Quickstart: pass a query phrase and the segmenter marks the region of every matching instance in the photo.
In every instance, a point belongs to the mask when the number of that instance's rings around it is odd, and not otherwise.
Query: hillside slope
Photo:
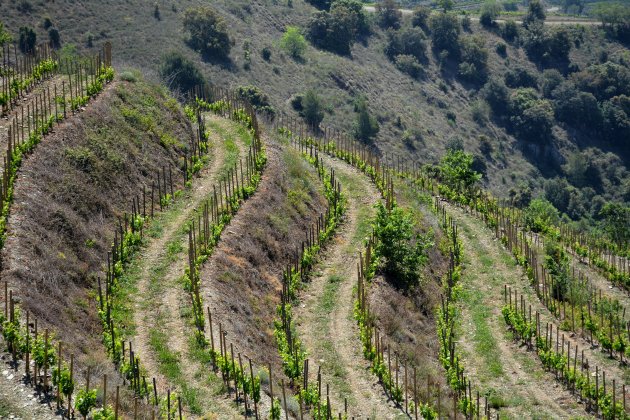
[[[290,105],[291,97],[313,88],[323,100],[326,111],[323,124],[350,131],[355,120],[354,103],[358,97],[365,96],[381,127],[375,145],[383,154],[398,153],[423,163],[434,163],[443,155],[446,147],[462,141],[465,149],[475,154],[487,186],[500,196],[506,197],[510,188],[541,193],[544,178],[569,177],[572,169],[562,166],[574,155],[594,162],[592,166],[602,179],[602,188],[586,183],[606,199],[627,200],[630,183],[627,168],[627,152],[621,147],[596,140],[585,132],[560,124],[553,126],[553,143],[543,148],[530,141],[517,140],[499,120],[489,117],[487,109],[480,105],[478,87],[459,78],[456,64],[440,65],[438,54],[428,49],[423,66],[425,77],[415,80],[399,71],[383,52],[387,41],[387,34],[373,23],[373,34],[353,46],[349,56],[341,56],[309,46],[302,60],[293,60],[280,49],[279,40],[287,26],[294,25],[304,30],[316,9],[302,0],[287,3],[269,0],[245,1],[216,1],[211,4],[226,21],[233,43],[228,62],[204,62],[186,43],[182,24],[184,9],[204,3],[194,0],[175,3],[134,0],[120,4],[115,1],[77,4],[68,0],[58,0],[53,8],[48,3],[33,4],[30,13],[20,12],[13,3],[5,5],[7,26],[15,28],[43,20],[47,15],[59,29],[65,45],[75,44],[80,50],[86,48],[91,33],[94,44],[109,40],[119,52],[119,63],[139,65],[151,72],[158,70],[163,53],[177,50],[196,62],[209,81],[224,86],[256,85],[269,96],[271,104],[279,111],[295,114]],[[462,32],[462,36],[477,35],[483,39],[488,53],[488,74],[502,78],[510,69],[523,68],[541,79],[543,68],[531,61],[518,41],[508,42],[502,40],[499,27],[488,30],[473,22],[470,30]],[[591,26],[573,27],[568,31],[572,44],[569,59],[579,70],[602,59],[627,61],[628,51],[620,44],[605,38],[600,28]],[[578,190],[579,201],[582,205],[592,199],[593,193],[578,182],[571,181]],[[574,216],[588,215],[590,210],[570,209],[567,197],[563,210]],[[272,53],[268,61],[262,58],[263,47]],[[76,27],[91,27],[90,34],[82,34]],[[505,53],[497,53],[497,45],[505,45]],[[46,37],[42,27],[36,29],[41,37]],[[564,186],[568,195],[574,194],[570,187]]]

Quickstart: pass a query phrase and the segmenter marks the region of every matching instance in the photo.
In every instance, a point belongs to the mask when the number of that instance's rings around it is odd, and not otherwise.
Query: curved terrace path
[[[458,307],[459,324],[457,328],[457,344],[463,356],[463,363],[475,386],[479,385],[480,393],[489,395],[489,404],[500,408],[501,415],[511,418],[530,418],[537,415],[543,418],[566,418],[585,415],[584,410],[561,384],[555,381],[553,375],[545,371],[534,352],[528,352],[513,340],[507,329],[501,313],[504,302],[503,292],[505,284],[527,291],[528,279],[510,255],[479,220],[473,218],[454,206],[447,205],[448,211],[459,227],[463,248],[464,260],[461,284],[463,292]],[[530,291],[530,302],[534,308],[535,295]]]
[[[364,359],[357,325],[353,317],[354,299],[354,288],[356,281],[356,265],[358,261],[358,252],[363,249],[363,240],[371,233],[371,222],[375,213],[374,206],[381,195],[367,177],[346,163],[335,159],[325,158],[325,164],[334,169],[348,199],[345,221],[322,257],[321,262],[315,269],[315,274],[302,298],[302,304],[295,309],[298,333],[305,346],[311,363],[310,373],[316,380],[317,366],[321,365],[323,394],[325,394],[325,385],[330,384],[331,401],[333,412],[344,411],[344,398],[348,398],[348,415],[358,418],[390,419],[402,414],[387,397],[377,379],[369,370],[369,363]]]
[[[134,312],[135,336],[133,340],[134,348],[149,376],[156,376],[161,391],[168,387],[177,389],[186,407],[195,415],[211,412],[220,414],[226,418],[236,418],[241,416],[240,412],[223,394],[222,381],[208,370],[191,361],[189,342],[193,336],[189,296],[185,291],[180,280],[187,265],[187,243],[188,237],[185,227],[205,199],[209,198],[213,191],[213,187],[242,154],[248,141],[239,128],[238,124],[216,116],[206,116],[206,122],[212,153],[212,162],[202,173],[200,178],[194,180],[192,190],[152,223],[148,234],[152,238],[142,252],[137,266],[138,278],[137,292],[134,298]]]

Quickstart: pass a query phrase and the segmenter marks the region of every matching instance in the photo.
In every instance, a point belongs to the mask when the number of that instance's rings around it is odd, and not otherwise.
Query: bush
[[[412,27],[418,27],[426,31],[429,29],[428,22],[429,24],[429,18],[431,14],[431,9],[426,6],[419,6],[414,9],[411,21]]]
[[[530,0],[528,8],[528,13],[523,21],[523,25],[527,28],[534,23],[541,23],[545,20],[546,16],[544,6],[540,0]]]
[[[559,213],[552,203],[543,198],[538,198],[531,201],[523,213],[525,226],[532,231],[540,233],[547,233],[559,220]]]
[[[239,98],[251,104],[253,108],[257,111],[265,113],[272,117],[275,115],[275,110],[270,104],[268,96],[259,88],[255,86],[240,86],[236,89],[236,93]]]
[[[223,19],[213,8],[206,6],[202,6],[195,8],[190,8],[185,11],[183,24],[185,29],[189,34],[189,45],[194,49],[200,52],[205,56],[223,59],[227,58],[231,48],[231,44],[226,24]]]
[[[513,88],[528,87],[538,89],[538,77],[536,73],[532,72],[527,69],[520,66],[515,68],[508,71],[505,75],[505,83],[508,87]]]
[[[502,115],[507,112],[509,103],[509,92],[503,81],[495,77],[489,80],[484,86],[481,93],[493,110],[498,115]]]
[[[57,49],[61,47],[61,43],[60,36],[58,29],[54,28],[50,28],[48,32],[50,45],[52,48]]]
[[[426,45],[424,32],[419,28],[415,27],[411,27],[395,31],[390,29],[387,33],[387,43],[385,49],[385,53],[393,60],[396,56],[403,55],[411,55],[418,61],[424,60],[426,55]]]
[[[484,38],[480,36],[464,36],[460,41],[460,58],[461,62],[459,68],[459,72],[462,77],[470,81],[480,83],[484,82],[487,77],[487,66],[488,52],[485,46]]]
[[[261,54],[262,58],[266,61],[270,61],[272,54],[271,50],[269,47],[265,47],[261,50]]]
[[[34,52],[37,41],[37,37],[35,31],[30,27],[20,27],[19,32],[19,41],[18,43],[20,51],[25,54]]]
[[[507,46],[505,43],[501,42],[500,42],[496,44],[495,50],[499,56],[504,57],[508,56],[507,55]]]
[[[369,26],[361,3],[355,0],[336,0],[332,5],[330,12],[322,11],[314,14],[309,23],[308,37],[315,46],[340,54],[349,54],[352,44],[358,35],[367,34],[369,31]]]
[[[502,37],[508,41],[513,41],[514,39],[518,37],[519,33],[518,32],[518,27],[515,21],[511,19],[508,19],[505,23],[502,32]]]
[[[474,121],[478,123],[479,125],[484,126],[488,122],[489,112],[489,106],[485,101],[481,100],[476,100],[478,101],[473,102],[471,106],[471,115]]]
[[[383,270],[387,276],[387,280],[393,283],[396,287],[406,290],[413,288],[419,284],[420,276],[420,269],[427,261],[427,251],[432,244],[430,235],[419,235],[414,232],[414,225],[410,213],[397,206],[389,211],[379,202],[377,210],[377,215],[374,227],[374,233],[378,240],[375,251],[378,256],[383,260]]]
[[[422,67],[416,58],[412,55],[400,54],[395,57],[395,62],[396,68],[402,72],[407,74],[413,78],[417,78],[421,76],[424,72]]]
[[[4,24],[0,21],[0,47],[1,47],[6,43],[8,43],[12,41],[12,37],[8,31],[4,28]]]
[[[459,41],[460,27],[458,19],[455,15],[443,13],[439,13],[431,16],[430,21],[431,35],[433,46],[433,48],[437,51],[447,50],[451,55],[457,55],[459,47],[458,42]]]
[[[537,92],[530,88],[521,88],[512,94],[510,101],[510,121],[514,130],[521,139],[535,142],[543,144],[547,144],[551,138],[554,121],[554,115],[553,108],[548,100],[538,98]]]
[[[552,96],[552,91],[557,87],[564,81],[564,77],[562,75],[558,70],[554,69],[547,69],[543,72],[542,79],[542,92],[544,97],[548,98]]]
[[[378,3],[376,7],[378,23],[381,28],[386,29],[391,28],[396,29],[400,28],[402,19],[402,13],[398,10],[398,6],[394,0],[383,0],[382,2]]]
[[[360,98],[355,106],[355,110],[358,114],[354,128],[354,132],[355,138],[367,144],[372,142],[374,138],[378,133],[380,129],[378,122],[374,117],[370,115],[366,98]]]
[[[205,82],[204,78],[199,69],[192,61],[185,57],[179,52],[171,52],[162,57],[162,63],[159,69],[159,73],[171,90],[187,93],[197,86],[204,86]]]
[[[307,47],[307,44],[303,36],[300,32],[299,28],[293,26],[289,26],[284,33],[280,42],[280,47],[288,54],[295,59],[303,58],[302,57]]]
[[[473,169],[473,165],[474,159],[472,154],[465,152],[461,149],[452,148],[447,150],[446,154],[442,159],[439,166],[440,175],[445,184],[450,188],[455,191],[466,194],[472,193],[472,188],[481,180],[481,175]]]
[[[482,5],[481,12],[479,20],[482,25],[488,27],[494,26],[495,22],[501,11],[501,7],[500,4],[493,0],[488,0]]]
[[[324,117],[323,105],[321,100],[314,90],[308,90],[300,102],[301,111],[300,114],[310,126],[317,130]]]

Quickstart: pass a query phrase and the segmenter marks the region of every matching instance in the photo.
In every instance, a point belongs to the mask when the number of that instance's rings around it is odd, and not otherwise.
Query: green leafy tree
[[[549,142],[551,138],[554,121],[554,113],[552,105],[548,100],[539,98],[537,93],[534,89],[528,88],[522,88],[515,91],[510,98],[510,121],[514,130],[521,139],[538,143],[545,144]]]
[[[305,120],[309,125],[315,129],[318,129],[320,124],[324,118],[323,105],[321,100],[314,90],[308,90],[302,99],[301,104],[302,109],[300,113]]]
[[[194,8],[190,8],[185,11],[183,23],[184,29],[189,35],[189,45],[194,49],[202,53],[204,56],[224,59],[228,57],[231,47],[231,43],[225,22],[221,16],[212,8],[208,6],[202,6]]]
[[[0,47],[4,46],[3,45],[12,41],[12,37],[10,33],[5,29],[4,25],[1,21],[0,24]]]
[[[377,238],[376,253],[383,261],[383,271],[387,276],[387,280],[403,290],[407,290],[418,285],[420,278],[420,269],[428,260],[426,251],[433,244],[430,235],[419,235],[414,232],[414,225],[410,213],[397,206],[389,212],[383,204],[379,203],[377,209],[377,215],[374,227],[374,231]]]
[[[453,190],[467,194],[471,193],[473,188],[481,180],[481,174],[477,173],[473,168],[474,159],[473,155],[462,150],[458,149],[449,149],[442,159],[439,166],[440,174],[443,181],[447,186]]]
[[[369,25],[361,3],[355,0],[337,0],[333,2],[330,12],[322,11],[314,14],[309,23],[308,30],[308,36],[312,43],[320,48],[340,54],[349,54],[353,42],[359,35],[363,35],[369,33]]]
[[[286,30],[281,39],[280,43],[280,47],[292,57],[292,58],[297,59],[301,58],[306,50],[307,46],[306,41],[304,37],[301,33],[298,27],[293,26],[289,26]]]
[[[455,2],[454,0],[437,0],[437,4],[442,10],[442,11],[446,13],[454,8]]]
[[[61,47],[61,40],[59,30],[56,28],[52,27],[48,30],[49,40],[50,46],[55,49],[57,49]]]
[[[415,27],[410,27],[395,31],[390,29],[387,33],[387,43],[385,49],[385,54],[393,60],[397,56],[402,54],[414,56],[417,61],[423,61],[426,57],[426,38],[422,29]]]
[[[630,207],[617,203],[607,203],[600,211],[599,215],[602,219],[602,225],[603,229],[611,239],[621,246],[627,246],[630,242]]]
[[[370,114],[366,98],[362,98],[358,100],[354,110],[357,112],[357,117],[354,129],[354,134],[356,138],[364,143],[371,143],[380,130],[380,128],[377,120]]]
[[[431,37],[434,50],[439,51],[446,50],[453,56],[459,52],[459,46],[460,24],[456,15],[444,13],[437,13],[439,14],[432,15],[430,19]]]
[[[424,72],[422,67],[414,55],[401,54],[394,57],[395,67],[402,72],[407,74],[413,78],[417,78],[421,76]]]
[[[503,38],[508,41],[512,41],[519,36],[518,27],[516,23],[513,19],[507,19],[503,27],[502,34]]]
[[[402,12],[398,10],[398,6],[394,0],[383,0],[382,2],[378,3],[376,7],[378,23],[381,28],[386,29],[391,28],[396,29],[400,28],[402,19]]]
[[[413,27],[418,27],[427,32],[429,28],[429,18],[431,14],[431,9],[426,6],[419,6],[414,9],[412,17],[411,23]]]
[[[559,220],[559,213],[552,203],[543,198],[536,198],[531,201],[524,212],[524,222],[526,227],[534,232],[547,233]]]
[[[616,38],[624,42],[630,41],[630,9],[627,5],[620,2],[616,3],[610,2],[612,3],[600,3],[595,5],[594,10],[594,14],[601,20],[603,25],[607,32]]]
[[[494,0],[487,0],[482,6],[479,20],[482,25],[488,27],[494,26],[496,20],[501,12],[501,5]]]
[[[541,0],[531,0],[528,7],[528,12],[523,22],[523,26],[527,27],[531,24],[535,22],[541,22],[546,19],[546,15],[545,11],[544,6]]]
[[[505,114],[508,112],[509,100],[509,91],[502,79],[493,76],[484,86],[481,93],[493,110],[495,114],[500,116]]]
[[[19,32],[19,38],[18,45],[20,49],[23,53],[28,54],[34,52],[37,40],[37,36],[33,28],[27,27],[20,27]]]
[[[460,39],[460,58],[461,62],[459,68],[459,72],[462,77],[473,82],[482,83],[486,80],[488,67],[487,63],[488,57],[488,52],[485,46],[485,41],[483,37],[479,36],[465,36]]]
[[[194,63],[179,52],[171,52],[162,57],[162,63],[159,69],[160,75],[170,89],[181,92],[186,93],[190,91],[197,86],[205,86],[205,80],[199,69]]]
[[[553,284],[552,293],[554,298],[560,301],[567,299],[569,288],[569,259],[562,245],[561,245],[554,241],[548,241],[545,245],[545,267],[549,273],[553,278]]]
[[[275,109],[271,105],[269,98],[261,89],[255,86],[239,86],[236,91],[237,96],[251,104],[253,108],[257,111],[265,113],[270,116],[275,115]]]

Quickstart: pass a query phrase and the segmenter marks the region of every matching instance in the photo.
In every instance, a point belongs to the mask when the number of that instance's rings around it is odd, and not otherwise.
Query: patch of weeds
[[[235,273],[231,271],[225,271],[219,275],[218,280],[225,283],[235,283],[240,282],[241,279],[240,276]]]
[[[336,304],[337,300],[337,294],[340,284],[344,279],[340,276],[333,273],[327,280],[322,297],[320,301],[320,306],[322,310],[326,313],[330,313],[334,308]]]

